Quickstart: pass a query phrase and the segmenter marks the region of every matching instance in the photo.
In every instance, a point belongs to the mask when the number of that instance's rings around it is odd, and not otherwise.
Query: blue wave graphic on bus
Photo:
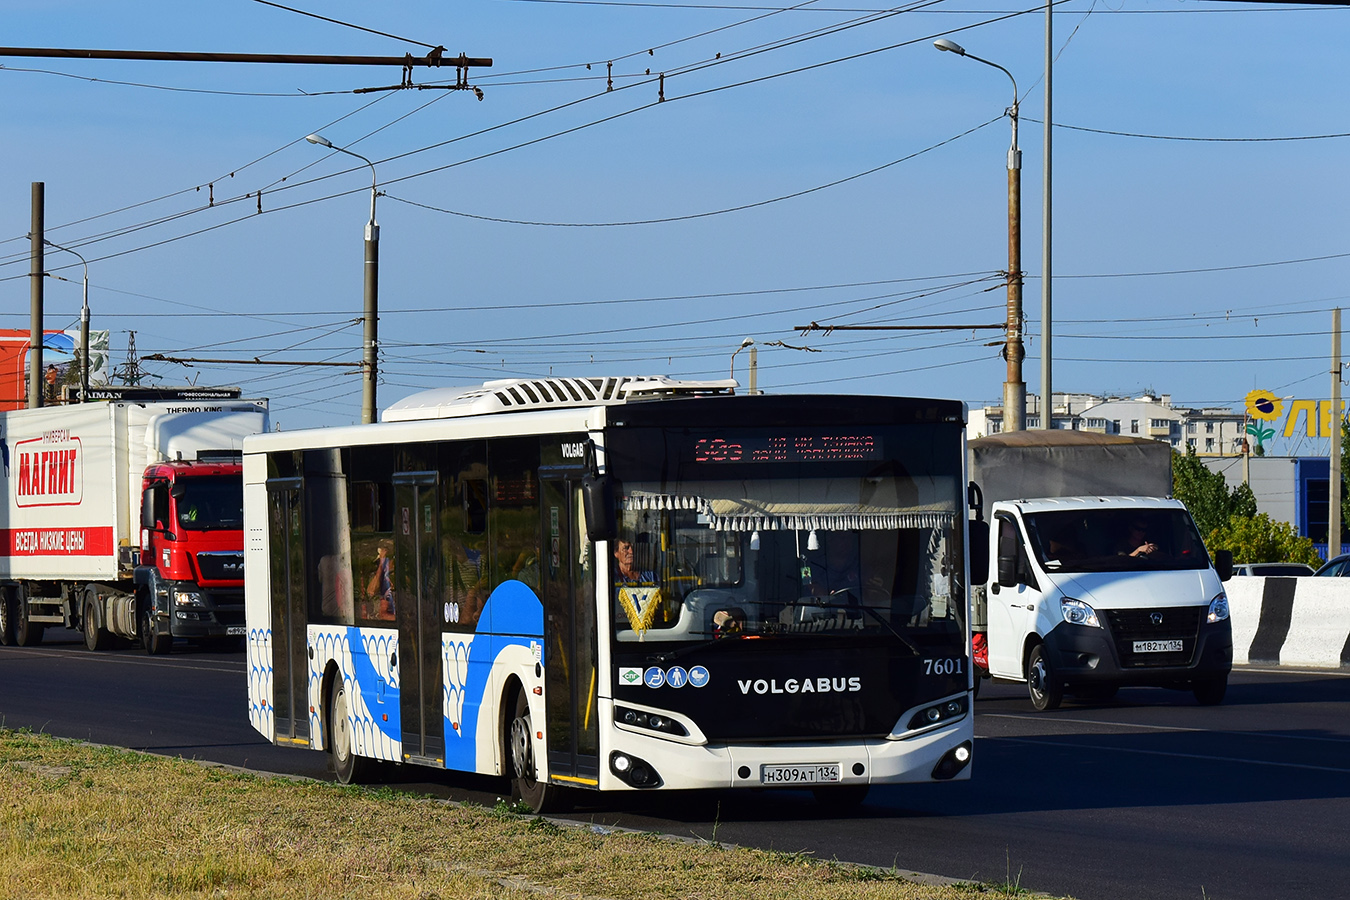
[[[444,721],[445,746],[445,764],[447,768],[468,771],[477,771],[477,731],[480,712],[494,661],[504,649],[513,646],[529,647],[533,643],[542,644],[543,626],[543,609],[541,601],[531,588],[519,581],[507,581],[498,586],[490,595],[480,617],[469,652],[462,716],[457,732],[449,718]]]
[[[359,687],[361,696],[365,701],[372,725],[393,742],[401,741],[400,691],[397,685],[391,683],[379,674],[366,650],[359,628],[348,628],[348,642],[352,664],[352,675]]]

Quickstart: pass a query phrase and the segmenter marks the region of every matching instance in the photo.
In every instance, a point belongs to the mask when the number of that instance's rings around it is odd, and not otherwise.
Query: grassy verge
[[[672,841],[645,834],[597,833],[509,812],[323,783],[288,781],[218,770],[193,763],[0,729],[0,898],[210,897],[403,898],[422,900],[505,897],[670,898],[735,898],[739,900],[881,900],[943,900],[1009,893],[1008,889],[977,885],[931,886],[914,884],[893,873],[762,851]]]

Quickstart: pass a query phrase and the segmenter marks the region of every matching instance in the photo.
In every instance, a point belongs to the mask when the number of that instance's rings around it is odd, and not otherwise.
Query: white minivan
[[[989,534],[990,562],[984,600],[987,608],[987,633],[974,635],[975,663],[996,678],[1027,682],[1033,706],[1040,711],[1057,708],[1066,693],[1094,700],[1111,698],[1121,686],[1152,686],[1191,690],[1201,705],[1222,703],[1232,663],[1232,632],[1224,583],[1232,574],[1232,555],[1220,550],[1212,563],[1187,508],[1177,499],[1144,497],[1073,497],[1065,498],[997,501],[990,508]],[[972,541],[978,540],[982,529],[972,529]]]

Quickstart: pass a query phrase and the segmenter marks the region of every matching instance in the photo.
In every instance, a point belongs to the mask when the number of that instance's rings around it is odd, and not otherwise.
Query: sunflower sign
[[[1331,401],[1303,400],[1292,400],[1286,416],[1285,401],[1267,390],[1259,389],[1247,393],[1245,400],[1245,412],[1250,420],[1246,426],[1246,433],[1255,439],[1255,452],[1259,455],[1264,452],[1264,444],[1276,435],[1275,422],[1285,414],[1284,437],[1289,438],[1294,436],[1295,429],[1301,417],[1305,418],[1308,437],[1331,437],[1340,431],[1334,426]],[[1344,401],[1340,416],[1344,418]]]

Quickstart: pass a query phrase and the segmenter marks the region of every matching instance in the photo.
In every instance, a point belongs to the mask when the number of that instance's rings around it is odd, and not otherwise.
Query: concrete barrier
[[[1236,576],[1225,584],[1233,627],[1234,664],[1278,664],[1315,667],[1350,667],[1350,578]]]

